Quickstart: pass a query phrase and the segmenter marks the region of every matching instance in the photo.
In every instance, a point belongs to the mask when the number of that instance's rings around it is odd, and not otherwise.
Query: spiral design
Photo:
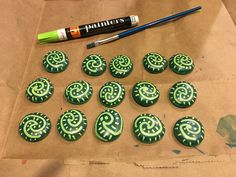
[[[70,103],[75,104],[83,104],[87,102],[91,98],[93,91],[92,87],[91,86],[88,82],[84,81],[76,81],[67,86],[66,90],[65,91],[65,96]]]
[[[143,106],[150,106],[154,104],[158,101],[160,95],[159,91],[154,84],[144,81],[142,81],[138,83],[133,87],[133,94],[132,94],[135,101],[139,104]]]
[[[180,81],[182,82],[178,82],[172,86],[172,87],[169,94],[170,101],[176,106],[182,108],[190,107],[195,102],[197,97],[197,93],[193,85],[185,81]]]
[[[48,72],[56,73],[64,71],[67,67],[69,63],[68,57],[67,57],[65,53],[61,52],[62,51],[52,50],[54,51],[50,51],[47,55],[45,55],[43,62],[43,64],[45,68]]]
[[[124,55],[117,55],[119,56],[115,56],[111,61],[110,64],[110,68],[111,74],[115,77],[119,78],[123,78],[127,76],[131,73],[133,68],[133,64],[129,57],[128,57]]]
[[[95,126],[95,133],[98,139],[99,139],[106,142],[110,142],[115,140],[119,137],[122,132],[123,128],[123,122],[122,118],[118,112],[112,109],[107,109],[99,115],[96,121]]]
[[[57,125],[57,129],[59,133],[65,140],[72,141],[78,140],[84,133],[86,131],[87,125],[87,120],[85,116],[81,111],[72,109],[73,110],[68,110],[61,115],[58,121]]]
[[[112,82],[108,82],[104,84],[100,90],[99,96],[101,101],[104,106],[110,107],[114,107],[120,104],[123,100],[125,96],[125,91],[124,87],[120,83],[113,81]]]
[[[53,93],[54,92],[54,88],[49,79],[45,78],[38,78],[30,83],[26,90],[26,95],[29,100],[33,102],[43,102],[49,99]]]
[[[204,130],[203,126],[200,121],[193,117],[187,116],[177,121],[174,127],[174,134],[178,141],[185,145],[185,146],[189,146],[191,147],[199,145],[204,138]]]
[[[49,134],[51,127],[51,123],[47,116],[41,113],[37,112],[36,113],[32,113],[25,116],[20,123],[19,128],[19,132],[22,137],[26,140],[30,142],[35,142],[39,141],[43,139]]]
[[[145,143],[153,143],[160,140],[164,135],[165,133],[165,128],[163,124],[159,118],[151,114],[141,114],[143,115],[139,115],[135,120],[133,125],[134,133],[137,139]]]
[[[164,71],[167,67],[167,60],[161,55],[157,53],[149,53],[144,56],[144,58],[143,63],[146,70],[151,73],[160,73]]]
[[[88,74],[89,75],[94,76],[98,76],[104,73],[106,69],[106,62],[104,58],[100,55],[94,54],[87,56],[84,60],[82,65],[84,72]]]
[[[194,68],[194,64],[192,59],[188,56],[184,54],[177,54],[173,56],[172,56],[170,60],[170,67],[175,73],[180,74],[187,74],[191,72]]]

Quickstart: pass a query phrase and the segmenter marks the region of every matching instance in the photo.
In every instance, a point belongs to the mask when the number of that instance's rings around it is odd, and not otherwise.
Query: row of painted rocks
[[[142,114],[137,116],[133,122],[133,134],[141,143],[151,144],[161,140],[165,134],[165,129],[164,125],[160,119],[156,116],[151,114]],[[94,127],[95,136],[100,140],[104,142],[111,142],[119,138],[122,132],[124,124],[123,118],[118,112],[113,109],[107,109],[99,114],[96,120]],[[84,113],[76,109],[72,109],[68,110],[61,115],[57,122],[57,129],[62,138],[68,141],[75,141],[81,138],[85,132],[87,127],[87,119]],[[26,140],[30,142],[37,142],[42,140],[47,137],[50,132],[51,128],[51,122],[47,116],[41,113],[37,112],[36,113],[32,113],[25,116],[20,123],[19,128],[19,132],[22,137]],[[181,143],[186,146],[190,147],[194,147],[200,144],[204,137],[204,130],[203,126],[199,120],[194,117],[188,116],[180,119],[176,122],[173,128],[173,133],[176,139]]]

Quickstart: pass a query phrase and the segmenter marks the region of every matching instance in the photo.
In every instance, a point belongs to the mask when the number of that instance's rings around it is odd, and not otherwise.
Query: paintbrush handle
[[[197,7],[181,12],[173,15],[168,16],[158,20],[148,23],[138,27],[133,28],[129,30],[127,30],[118,34],[119,38],[122,38],[133,34],[141,31],[151,27],[155,25],[163,23],[168,21],[171,20],[181,17],[182,17],[196,11],[201,9],[202,8],[201,6],[197,6]]]

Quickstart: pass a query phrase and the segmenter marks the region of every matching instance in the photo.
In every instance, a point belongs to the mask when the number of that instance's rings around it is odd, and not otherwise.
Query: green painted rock
[[[185,81],[181,81],[176,83],[171,87],[169,94],[169,98],[172,104],[173,104],[177,107],[181,108],[185,108],[189,107],[194,104],[195,100],[196,102],[197,94],[196,90],[193,85]]]
[[[54,50],[52,51],[51,51],[45,55],[43,61],[43,65],[46,70],[51,73],[58,73],[64,71],[68,66],[69,62],[68,58],[65,53],[64,53],[60,51]]]
[[[178,74],[184,75],[189,73],[193,71],[194,67],[194,63],[192,59],[187,55],[183,54],[175,54],[177,55],[173,55],[170,59],[169,64],[170,69],[174,72]]]
[[[99,95],[100,100],[103,105],[107,107],[114,107],[119,105],[123,100],[125,96],[125,88],[120,83],[113,81],[112,82],[108,82],[104,84],[100,90]]]
[[[68,110],[62,114],[58,120],[57,125],[57,129],[59,133],[62,137],[63,138],[68,141],[75,141],[79,139],[85,132],[87,127],[87,120],[85,116],[81,111],[73,109],[69,110]]]
[[[37,142],[42,140],[47,137],[50,132],[51,128],[51,123],[48,117],[45,115],[41,113],[37,112],[33,113],[31,113],[25,116],[22,120],[19,125],[19,132],[22,138],[23,138],[27,141],[32,142]]]
[[[74,104],[78,105],[83,104],[90,100],[91,96],[92,98],[93,90],[91,86],[88,82],[84,81],[77,81],[68,85],[65,91],[65,96],[68,101],[69,102],[73,104]]]
[[[133,88],[132,93],[133,98],[137,104],[141,105],[142,106],[147,107],[152,105],[156,103],[158,100],[160,96],[159,90],[157,89],[155,85],[149,82],[145,81],[141,81],[137,83],[136,83]]]
[[[101,75],[105,72],[106,68],[106,62],[104,58],[100,55],[94,54],[87,56],[84,60],[82,64],[82,67],[85,73],[91,76],[97,76]]]
[[[98,116],[98,117],[95,124],[95,131],[96,137],[102,141],[107,142],[111,142],[115,140],[119,137],[122,132],[123,128],[123,120],[119,113],[116,111],[112,109],[108,109],[104,111]]]
[[[44,78],[37,78],[37,79],[31,82],[28,86],[25,93],[27,98],[31,101],[35,103],[40,103],[45,101],[49,99],[52,95],[54,91],[54,87],[53,86],[49,80],[50,79]]]
[[[200,121],[197,119],[193,117],[189,116],[182,118],[176,122],[173,130],[174,134],[174,135],[179,142],[185,146],[194,147],[200,144],[204,138],[204,128]]]
[[[154,115],[150,114],[140,114],[134,121],[133,126],[133,130],[134,134],[138,140],[144,143],[150,144],[158,141],[162,139],[165,133],[165,129],[164,125],[159,118]]]
[[[157,53],[149,53],[145,55],[143,61],[144,67],[146,70],[147,71],[154,74],[160,73],[164,71],[167,67],[168,64],[166,58],[161,55]]]
[[[113,77],[119,78],[123,78],[128,76],[132,71],[133,67],[133,64],[131,60],[128,56],[123,55],[119,55],[117,56],[116,56],[111,60],[110,65],[110,71]]]

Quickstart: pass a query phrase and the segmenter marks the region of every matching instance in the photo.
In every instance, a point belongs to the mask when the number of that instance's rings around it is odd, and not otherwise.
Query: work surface
[[[3,29],[12,35],[15,27],[19,27],[15,33],[18,38],[8,37],[1,33],[1,38],[7,43],[1,46],[2,62],[1,67],[1,79],[2,109],[0,113],[1,119],[1,124],[4,128],[0,130],[1,157],[5,159],[36,159],[34,160],[1,160],[0,176],[7,175],[8,170],[12,173],[28,171],[28,175],[42,176],[47,174],[53,176],[79,176],[76,170],[80,169],[81,176],[94,175],[99,173],[103,176],[134,175],[138,176],[159,174],[164,175],[191,173],[192,169],[199,169],[201,173],[208,172],[210,167],[215,169],[213,174],[230,176],[233,168],[235,151],[226,144],[227,140],[216,133],[216,127],[220,118],[229,114],[235,114],[236,100],[232,99],[236,88],[235,71],[236,62],[234,58],[236,54],[236,31],[233,22],[221,1],[178,1],[173,0],[167,1],[112,1],[104,0],[91,2],[83,1],[45,1],[17,3],[8,3],[4,4],[9,19],[1,19],[2,26],[8,26]],[[107,71],[98,79],[87,77],[80,69],[83,58],[92,53],[98,53],[103,55],[108,63],[112,57],[118,54],[126,54],[134,60],[134,72],[127,78],[119,81],[125,85],[129,96],[132,85],[139,80],[148,80],[156,84],[161,92],[161,98],[156,105],[148,109],[139,107],[133,103],[131,98],[127,96],[124,102],[116,109],[124,116],[125,126],[122,136],[116,142],[109,144],[98,143],[93,134],[92,129],[96,117],[104,108],[96,100],[97,91],[104,82],[114,80]],[[153,28],[118,41],[88,51],[85,46],[88,42],[111,35],[110,34],[102,35],[61,43],[41,46],[36,43],[35,37],[37,33],[71,25],[81,24],[94,21],[134,14],[139,16],[141,24],[160,18],[172,13],[191,8],[198,5],[204,6],[202,11],[169,24]],[[67,143],[58,136],[54,125],[49,136],[42,142],[35,144],[27,143],[20,138],[17,131],[19,121],[26,114],[33,111],[41,111],[47,114],[55,125],[59,115],[67,109],[72,108],[62,97],[64,89],[69,83],[79,79],[86,80],[90,82],[94,88],[94,96],[90,102],[79,107],[89,118],[90,123],[86,133],[82,139],[74,143]],[[160,75],[151,75],[144,71],[142,65],[142,59],[145,53],[156,51],[169,58],[172,54],[180,52],[187,53],[194,59],[196,67],[192,74],[185,76],[179,76],[173,73],[169,69]],[[145,146],[137,142],[132,136],[130,127],[134,118],[139,114],[147,112],[155,114],[161,118],[166,126],[167,133],[163,140],[155,145]],[[186,115],[193,115],[199,118],[205,126],[206,135],[205,139],[197,149],[184,148],[173,139],[171,130],[174,123],[177,119]],[[198,92],[198,101],[190,109],[182,110],[172,107],[166,97],[170,86],[180,80],[187,80],[195,85]],[[45,76],[51,79],[56,89],[52,99],[45,103],[36,105],[28,102],[23,95],[27,85],[31,80],[40,76]],[[42,58],[47,52],[54,49],[62,50],[67,53],[70,59],[70,67],[64,72],[57,75],[46,73],[41,66]],[[13,171],[9,170],[20,163],[20,166]],[[35,160],[38,159],[54,159],[56,158],[61,160]],[[22,15],[16,16],[19,11]]]

